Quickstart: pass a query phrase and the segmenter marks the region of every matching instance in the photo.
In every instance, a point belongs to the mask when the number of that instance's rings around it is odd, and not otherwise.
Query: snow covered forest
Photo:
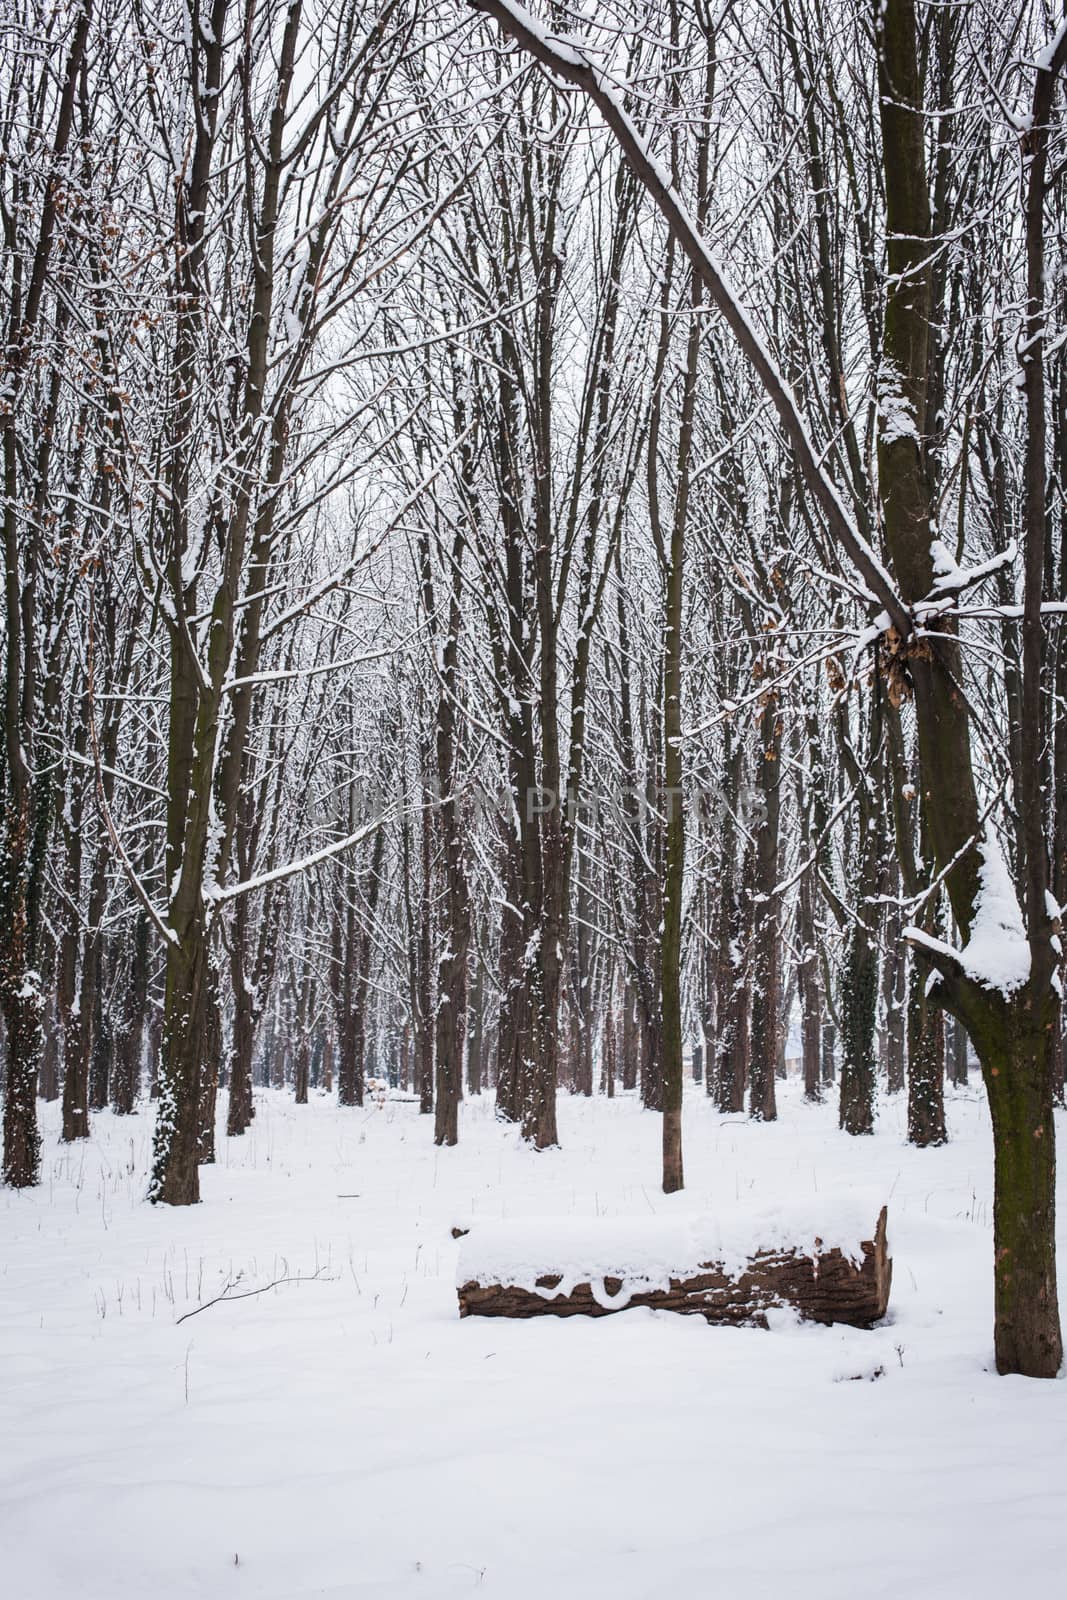
[[[5,0],[0,28],[4,728],[0,757],[1,1359],[16,1384],[0,1503],[29,1475],[25,1539],[0,1538],[20,1600],[145,1594],[370,1595],[630,1596],[730,1593],[1001,1595],[1008,1577],[988,1530],[960,1552],[943,1528],[1020,1496],[1011,1534],[1043,1582],[1066,1561],[1062,1387],[1018,1382],[1059,1375],[1055,1135],[1064,1100],[1061,910],[1067,895],[1067,18],[1042,0],[223,0]],[[800,1291],[752,1287],[768,1251],[819,1270],[834,1249],[843,1274],[895,1270],[892,1307],[803,1329]],[[115,1429],[121,1482],[150,1485],[127,1566],[104,1461],[78,1469],[42,1419],[50,1362],[76,1429]],[[654,1308],[711,1259],[722,1271],[730,1329]],[[144,1429],[177,1464],[188,1565],[164,1566],[150,1534],[170,1513]],[[791,1500],[799,1527],[753,1567],[718,1544],[733,1524],[750,1540]],[[369,1488],[328,1436],[336,1424],[404,1478]],[[292,1457],[256,1513],[237,1502],[270,1450]],[[913,1528],[914,1550],[886,1557],[874,1500]],[[641,1291],[653,1297],[621,1318],[540,1317],[553,1295],[600,1316]],[[40,1557],[60,1510],[89,1553]],[[825,1427],[832,1493],[801,1480]],[[611,1258],[561,1224],[610,1219]],[[476,1289],[502,1291],[503,1323],[479,1323]],[[863,1448],[882,1430],[892,1468],[878,1476]],[[525,1447],[552,1464],[543,1507]],[[841,1541],[831,1572],[807,1539]],[[494,1531],[462,1533],[477,1502]],[[731,1487],[731,1459],[765,1484]]]

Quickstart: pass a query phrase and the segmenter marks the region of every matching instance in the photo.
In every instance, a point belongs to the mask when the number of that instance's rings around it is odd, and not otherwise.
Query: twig
[[[282,1277],[258,1288],[235,1294],[227,1293],[229,1286],[221,1294],[185,1313],[176,1320],[176,1325],[220,1302],[242,1299],[258,1295],[281,1285],[314,1281],[336,1281],[335,1277],[322,1280],[322,1268],[308,1276]]]

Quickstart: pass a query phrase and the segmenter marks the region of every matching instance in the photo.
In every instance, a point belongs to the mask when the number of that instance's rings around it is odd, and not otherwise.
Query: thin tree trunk
[[[777,900],[774,893],[777,876],[779,843],[781,723],[776,694],[766,692],[759,725],[759,754],[756,771],[761,801],[761,812],[756,832],[753,895],[754,899],[749,1072],[750,1116],[759,1120],[776,1120],[775,1076],[777,1063],[780,990],[780,950]]]
[[[908,1060],[908,1142],[920,1147],[943,1145],[947,1141],[943,1089],[945,1058],[945,1027],[943,1010],[926,996],[926,977],[918,966],[913,966],[910,979],[907,1016]]]

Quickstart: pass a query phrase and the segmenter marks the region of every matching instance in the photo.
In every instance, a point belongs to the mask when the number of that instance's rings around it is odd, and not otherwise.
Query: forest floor
[[[731,1600],[786,1595],[791,1600],[982,1600],[1061,1586],[1067,1566],[1067,1384],[996,1378],[992,1370],[990,1137],[984,1099],[976,1081],[950,1097],[950,1146],[919,1152],[903,1143],[903,1105],[884,1102],[873,1139],[840,1135],[833,1106],[805,1107],[791,1081],[774,1126],[719,1116],[696,1090],[686,1099],[686,1193],[666,1199],[657,1188],[660,1122],[629,1098],[560,1101],[561,1150],[537,1156],[494,1119],[488,1098],[465,1105],[458,1149],[434,1150],[429,1123],[407,1102],[343,1111],[317,1097],[307,1108],[267,1092],[246,1138],[219,1141],[219,1164],[202,1172],[204,1204],[181,1212],[143,1203],[152,1117],[95,1117],[91,1142],[62,1146],[56,1107],[44,1107],[44,1182],[35,1193],[0,1192],[0,1569],[8,1600],[298,1600],[436,1600],[468,1594],[510,1600]],[[476,1216],[590,1216],[767,1206],[816,1194],[870,1197],[871,1219],[887,1200],[895,1273],[889,1321],[872,1331],[778,1324],[770,1331],[710,1328],[701,1320],[636,1309],[607,1319],[459,1320],[451,1224]],[[218,1294],[251,1291],[282,1278],[285,1284],[182,1317]]]

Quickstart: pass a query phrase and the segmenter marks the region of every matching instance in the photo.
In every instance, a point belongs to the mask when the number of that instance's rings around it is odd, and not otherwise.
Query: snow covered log
[[[742,1252],[705,1218],[491,1223],[476,1225],[464,1237],[457,1275],[460,1315],[509,1317],[607,1315],[636,1305],[702,1316],[710,1323],[767,1326],[767,1311],[790,1307],[807,1320],[869,1328],[887,1311],[892,1265],[887,1246],[887,1211],[883,1206],[870,1238],[841,1234],[831,1242],[831,1230],[795,1229],[791,1240],[779,1217],[762,1233],[762,1245]]]

